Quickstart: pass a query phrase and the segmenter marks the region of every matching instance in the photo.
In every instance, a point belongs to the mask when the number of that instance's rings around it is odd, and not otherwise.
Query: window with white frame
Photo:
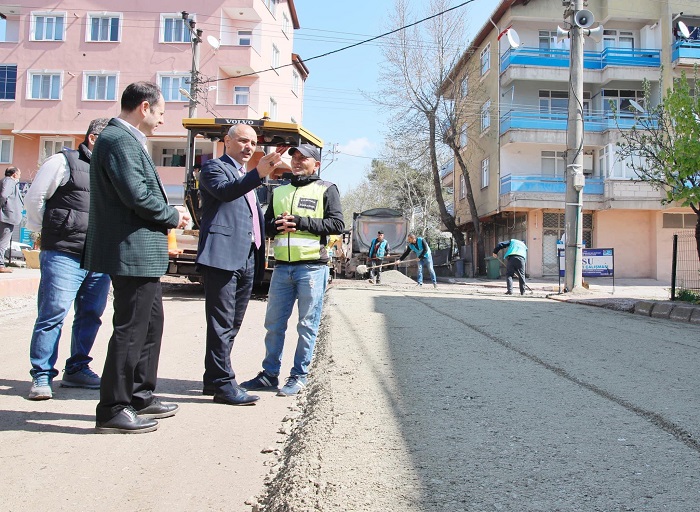
[[[460,95],[462,98],[466,98],[468,94],[468,77],[469,76],[465,75],[462,80],[460,84]]]
[[[541,52],[546,55],[547,53],[546,50],[560,49],[568,50],[570,47],[570,42],[568,38],[565,38],[560,41],[558,39],[557,31],[539,30],[539,48],[546,51]],[[551,52],[547,55],[551,56]]]
[[[276,120],[278,111],[277,109],[278,107],[277,101],[274,98],[270,97],[269,102],[269,110],[268,114],[271,120]]]
[[[4,18],[0,18],[0,42],[18,42],[19,40],[20,22],[19,17],[15,17],[5,16]]]
[[[190,86],[189,82],[190,78],[190,74],[184,73],[176,73],[172,74],[160,74],[159,77],[161,91],[166,102],[185,102],[190,100],[178,90],[182,89],[190,93]]]
[[[463,174],[460,174],[459,198],[461,200],[466,198],[466,183],[465,178]]]
[[[482,76],[486,74],[490,69],[490,42],[481,52],[480,56],[481,74]]]
[[[631,164],[633,163],[638,167],[644,166],[644,161],[643,157],[627,157],[623,159],[616,153],[614,144],[608,144],[599,151],[599,165],[601,176],[611,179],[639,179],[637,173],[632,169]]]
[[[282,18],[282,30],[284,34],[288,36],[290,33],[290,22],[289,18],[286,13],[283,13]]]
[[[86,71],[84,74],[83,97],[84,100],[102,101],[112,101],[116,100],[117,82],[117,73],[95,72]]]
[[[487,158],[481,161],[481,188],[485,188],[489,186],[490,178],[490,162],[489,158]]]
[[[243,46],[252,46],[252,34],[253,34],[252,30],[238,30],[238,45]]]
[[[61,72],[56,71],[54,72],[48,71],[46,72],[28,71],[28,99],[37,100],[59,100],[61,97]]]
[[[120,40],[120,32],[121,14],[117,13],[90,13],[88,16],[88,24],[86,34],[88,42],[116,42]]]
[[[66,14],[53,12],[31,12],[31,35],[30,39],[34,41],[60,41],[64,40],[65,21]]]
[[[613,111],[615,110],[622,116],[630,117],[639,113],[632,105],[631,100],[635,101],[643,108],[645,107],[644,90],[627,90],[605,89],[602,91],[603,101],[603,109],[607,117],[613,117]]]
[[[279,0],[264,0],[265,4],[272,14],[274,16],[276,15],[276,11]]]
[[[8,164],[12,162],[13,154],[13,136],[0,136],[0,164]]]
[[[561,91],[539,90],[539,106],[540,114],[552,114],[561,116],[563,114],[567,114],[568,110],[568,91]],[[584,91],[583,96],[583,111],[584,115],[589,115],[591,107],[591,95],[590,91]]]
[[[292,75],[292,92],[297,96],[299,96],[300,88],[300,76],[297,71],[293,70]]]
[[[59,152],[65,147],[73,150],[74,138],[48,137],[40,137],[40,149],[41,153],[38,159],[42,162],[51,156]]]
[[[187,43],[191,42],[189,23],[183,19],[181,14],[177,13],[178,14],[161,14],[160,33],[160,43]],[[188,19],[195,20],[194,14],[190,14]]]
[[[547,176],[565,176],[566,164],[566,152],[558,151],[541,151],[541,174]]]
[[[234,105],[248,105],[250,100],[250,86],[234,86]]]
[[[0,100],[15,100],[16,96],[17,74],[17,65],[12,65],[0,64]]]
[[[634,49],[635,46],[634,41],[634,33],[629,31],[607,30],[607,29],[603,31],[603,42],[604,48],[613,48]]]
[[[280,52],[278,48],[275,44],[273,44],[272,49],[272,55],[271,64],[272,68],[277,68],[279,67],[280,57]]]
[[[461,128],[460,133],[460,148],[462,149],[466,148],[466,147],[468,143],[468,127],[467,123],[464,123]]]
[[[183,148],[162,148],[160,152],[157,165],[168,167],[185,167],[186,163],[186,150]],[[195,151],[195,158],[199,156],[200,158],[203,152],[201,148],[197,148]]]
[[[481,109],[481,130],[482,132],[488,129],[491,123],[490,116],[491,100],[487,100],[483,105]]]

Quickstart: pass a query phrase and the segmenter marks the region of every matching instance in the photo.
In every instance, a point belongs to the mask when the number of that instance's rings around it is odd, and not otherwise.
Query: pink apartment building
[[[189,23],[182,17],[185,10],[201,34],[196,117],[223,117],[258,119],[266,115],[277,121],[301,123],[303,90],[308,71],[300,57],[293,53],[293,31],[300,27],[293,0],[210,0],[195,2],[180,0],[152,0],[148,2],[133,0],[66,0],[62,1],[32,0],[31,6],[0,4],[0,168],[15,164],[23,171],[23,179],[30,181],[43,160],[65,146],[75,148],[82,140],[91,119],[118,116],[121,92],[128,83],[141,80],[153,81],[161,86],[166,102],[165,123],[149,141],[149,149],[174,203],[182,194],[186,133],[181,122],[189,113],[188,93],[191,89],[193,46]],[[219,156],[223,150],[222,144],[198,139],[196,154]]]

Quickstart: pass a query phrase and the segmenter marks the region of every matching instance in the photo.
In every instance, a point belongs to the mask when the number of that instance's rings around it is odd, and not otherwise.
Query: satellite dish
[[[520,38],[519,36],[515,30],[511,28],[509,28],[506,33],[506,36],[508,40],[510,47],[514,49],[518,48],[521,44]]]
[[[215,51],[219,49],[220,45],[220,41],[212,35],[208,35],[206,39],[208,43]]]
[[[680,21],[678,23],[678,28],[680,32],[682,37],[686,39],[690,38],[690,32],[687,26],[684,22]]]
[[[644,113],[645,111],[644,109],[637,101],[633,100],[629,100],[630,105],[636,110],[641,113]]]

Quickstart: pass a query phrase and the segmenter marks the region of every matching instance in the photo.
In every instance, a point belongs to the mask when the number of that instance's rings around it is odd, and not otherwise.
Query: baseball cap
[[[291,156],[298,151],[303,155],[314,159],[320,162],[321,160],[321,153],[320,149],[315,146],[311,144],[302,144],[296,147],[289,149],[288,154]]]

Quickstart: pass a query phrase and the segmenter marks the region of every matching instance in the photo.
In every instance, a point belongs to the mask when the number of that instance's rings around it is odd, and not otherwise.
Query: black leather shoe
[[[249,394],[243,389],[239,387],[234,388],[234,393],[230,394],[222,394],[218,393],[214,395],[213,400],[216,403],[231,405],[253,405],[261,397]]]
[[[136,411],[137,415],[142,418],[160,419],[170,417],[176,414],[180,407],[177,404],[163,403],[156,397],[151,404],[146,407]]]
[[[158,427],[158,422],[152,419],[144,418],[138,416],[133,408],[127,407],[121,411],[115,416],[109,420],[104,422],[96,421],[95,433],[108,434],[128,434],[145,433],[155,431]]]
[[[202,394],[208,396],[212,396],[216,394],[217,390],[216,386],[212,385],[204,385],[202,390]]]

